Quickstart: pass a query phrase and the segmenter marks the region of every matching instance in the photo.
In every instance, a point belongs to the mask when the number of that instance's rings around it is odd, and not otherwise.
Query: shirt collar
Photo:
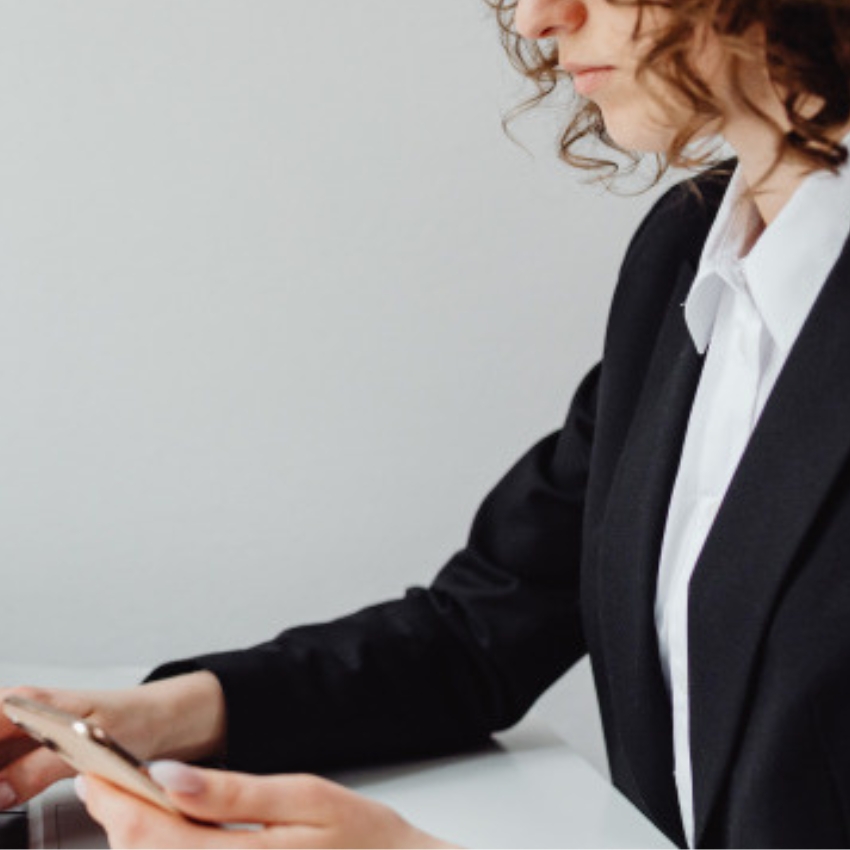
[[[760,215],[751,200],[746,197],[747,185],[739,166],[733,175],[703,249],[697,274],[685,303],[685,319],[697,350],[701,354],[706,351],[711,337],[724,286],[740,277],[740,259],[746,252],[746,246],[756,237],[760,223]]]
[[[747,195],[748,188],[740,168],[735,171],[704,247],[698,272],[685,304],[685,319],[697,350],[704,354],[711,338],[724,286],[747,286],[767,330],[777,347],[785,354],[790,350],[850,232],[850,168],[845,164],[837,175],[824,171],[815,172],[807,177],[773,222],[759,235],[761,220],[755,204]],[[843,142],[850,144],[850,135]]]

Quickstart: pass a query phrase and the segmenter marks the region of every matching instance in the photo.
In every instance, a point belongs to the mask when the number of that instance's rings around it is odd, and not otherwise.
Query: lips
[[[575,91],[583,96],[588,96],[602,86],[608,79],[614,70],[614,66],[606,65],[594,65],[575,63],[564,63],[559,66],[572,76]]]
[[[604,70],[609,70],[613,69],[613,66],[602,64],[586,64],[570,62],[559,63],[559,67],[566,72],[571,74],[576,75],[593,71]]]

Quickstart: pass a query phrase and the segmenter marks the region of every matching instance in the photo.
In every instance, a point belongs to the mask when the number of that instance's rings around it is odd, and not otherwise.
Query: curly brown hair
[[[607,0],[612,3],[638,6],[640,12],[651,6],[665,9],[665,24],[639,62],[637,76],[653,75],[682,96],[692,119],[677,131],[668,151],[655,156],[655,183],[672,167],[694,170],[715,164],[717,154],[711,151],[695,152],[691,143],[707,122],[720,118],[720,107],[705,80],[697,73],[690,59],[699,32],[708,24],[730,54],[733,85],[738,84],[744,62],[755,57],[752,41],[744,37],[755,25],[764,29],[763,49],[770,81],[782,95],[791,129],[787,133],[744,96],[746,105],[774,126],[781,139],[777,160],[790,152],[796,153],[810,170],[825,169],[834,171],[849,158],[845,146],[832,140],[830,133],[850,122],[850,0],[631,0]],[[581,98],[559,140],[559,157],[569,165],[595,172],[599,179],[608,180],[643,161],[643,156],[621,149],[607,133],[599,107]],[[553,43],[531,41],[517,34],[514,22],[518,0],[483,0],[496,14],[503,45],[514,67],[535,85],[536,93],[513,109],[504,119],[505,128],[518,116],[550,96],[569,76],[558,68],[557,48]],[[627,162],[625,168],[615,159],[580,153],[582,141],[596,138]],[[634,37],[640,30],[640,14]]]

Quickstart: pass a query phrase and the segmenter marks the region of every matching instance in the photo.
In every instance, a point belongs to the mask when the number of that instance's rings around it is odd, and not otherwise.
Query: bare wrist
[[[169,758],[192,761],[218,757],[223,754],[226,732],[224,694],[217,678],[207,671],[200,671],[144,684],[115,695],[121,704],[119,727],[129,746],[132,741],[135,753],[144,759]]]

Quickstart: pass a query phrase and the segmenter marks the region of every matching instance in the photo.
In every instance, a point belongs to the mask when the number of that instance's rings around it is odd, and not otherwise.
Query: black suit
[[[430,586],[331,623],[294,629],[259,647],[166,666],[157,677],[200,666],[213,670],[224,684],[228,709],[230,766],[255,771],[311,769],[450,751],[482,741],[492,732],[515,723],[544,689],[588,651],[592,658],[614,783],[678,844],[684,842],[673,776],[671,712],[659,662],[653,610],[659,555],[666,513],[701,364],[683,319],[682,306],[726,182],[701,178],[703,199],[682,186],[665,195],[642,224],[627,253],[611,311],[603,360],[582,382],[562,429],[534,446],[489,494],[476,516],[467,547],[455,555]],[[690,590],[691,729],[697,843],[703,845],[824,846],[850,843],[850,370],[850,249],[845,248],[780,375],[699,559]]]

